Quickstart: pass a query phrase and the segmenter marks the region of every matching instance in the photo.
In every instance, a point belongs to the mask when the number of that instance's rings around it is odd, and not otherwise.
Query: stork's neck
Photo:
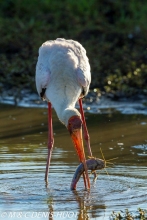
[[[58,77],[58,80],[55,81],[54,82],[52,78],[52,84],[50,84],[46,90],[46,99],[51,102],[55,110],[60,121],[67,127],[68,125],[68,120],[73,116],[77,116],[81,117],[79,111],[75,108],[76,100],[77,102],[79,95],[80,97],[81,89],[77,90],[75,89],[74,93],[66,84],[65,88],[64,85],[61,79],[61,83]]]
[[[67,107],[69,108],[61,109],[59,111],[56,109],[55,109],[57,113],[59,119],[64,125],[65,123],[66,128],[68,126],[68,122],[71,117],[75,116],[79,116],[81,119],[81,116],[79,112],[76,108],[72,107]]]

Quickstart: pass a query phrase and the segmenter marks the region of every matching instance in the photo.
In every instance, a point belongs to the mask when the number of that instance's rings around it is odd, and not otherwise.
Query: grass
[[[121,211],[117,213],[115,212],[112,213],[110,217],[111,220],[146,220],[147,218],[147,210],[145,210],[140,208],[139,207],[136,213],[136,214],[131,213],[127,208],[125,211]]]
[[[86,48],[91,65],[92,79],[91,88],[95,87],[102,91],[113,94],[116,97],[125,96],[129,97],[135,94],[147,94],[147,52],[146,48],[147,28],[146,24],[147,16],[147,2],[134,0],[126,1],[117,1],[106,0],[102,1],[92,0],[91,1],[83,0],[76,1],[68,0],[59,1],[55,0],[44,0],[40,1],[36,0],[9,0],[5,1],[0,1],[0,32],[1,36],[0,47],[0,57],[1,61],[0,74],[0,90],[12,88],[29,88],[35,92],[34,76],[38,53],[38,49],[44,41],[54,39],[60,37],[77,40]]]

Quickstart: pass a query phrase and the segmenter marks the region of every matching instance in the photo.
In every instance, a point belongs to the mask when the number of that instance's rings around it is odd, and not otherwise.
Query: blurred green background
[[[98,88],[98,91],[109,93],[116,97],[130,97],[137,94],[147,94],[147,4],[147,0],[91,0],[64,0],[60,1],[56,0],[0,0],[0,92],[15,88],[20,89],[27,88],[32,91],[36,91],[34,79],[35,69],[38,53],[38,49],[44,41],[55,39],[59,37],[69,39],[77,40],[85,47],[91,66],[92,79],[91,88]]]

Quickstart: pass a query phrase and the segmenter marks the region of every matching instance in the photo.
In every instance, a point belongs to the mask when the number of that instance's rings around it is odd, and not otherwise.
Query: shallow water
[[[70,184],[75,170],[79,162],[70,138],[66,129],[58,120],[54,112],[53,117],[54,135],[55,141],[50,170],[49,179],[49,186],[46,187],[44,179],[47,151],[47,109],[43,108],[39,109],[35,108],[29,108],[15,107],[7,105],[0,105],[0,172],[1,176],[0,181],[0,211],[1,219],[52,219],[56,220],[61,219],[108,219],[112,211],[118,211],[128,209],[135,213],[138,207],[147,209],[147,169],[146,165],[147,155],[147,117],[144,115],[126,115],[118,113],[108,114],[86,114],[87,123],[91,139],[91,145],[94,157],[102,158],[100,147],[106,159],[107,160],[118,157],[117,159],[113,160],[114,164],[112,168],[107,168],[108,176],[104,170],[99,175],[97,181],[93,184],[93,176],[91,176],[91,191],[85,191],[82,177],[80,180],[75,191],[70,191]]]

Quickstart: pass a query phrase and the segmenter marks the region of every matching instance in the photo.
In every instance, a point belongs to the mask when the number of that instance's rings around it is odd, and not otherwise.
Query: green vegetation
[[[137,214],[133,214],[127,209],[123,212],[124,211],[118,212],[119,213],[113,212],[111,215],[111,219],[114,220],[132,220],[136,219],[141,220],[146,220],[147,218],[147,211],[140,208],[139,208],[136,213]]]
[[[0,69],[0,92],[4,89],[15,88],[21,89],[25,87],[35,91],[34,77],[35,69],[38,53],[38,49],[44,41],[54,39],[58,37],[77,40],[85,47],[91,64],[92,80],[91,88],[97,87],[101,91],[109,93],[113,93],[115,97],[125,96],[129,97],[135,94],[147,94],[147,24],[147,1],[143,0],[126,0],[122,1],[116,0],[80,0],[76,1],[72,0],[64,0],[60,1],[56,0],[0,0],[0,58],[1,62]]]

